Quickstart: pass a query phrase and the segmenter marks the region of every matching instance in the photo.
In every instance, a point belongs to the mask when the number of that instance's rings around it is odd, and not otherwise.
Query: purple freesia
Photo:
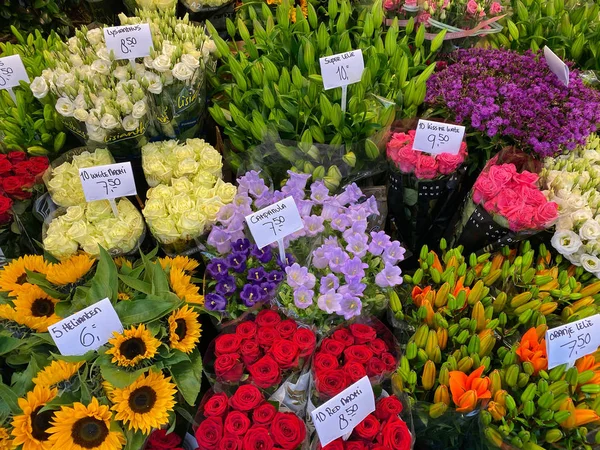
[[[205,270],[215,279],[221,279],[228,275],[229,264],[223,259],[219,258],[215,258],[210,261]]]
[[[337,276],[333,274],[328,274],[320,279],[320,288],[319,290],[320,294],[324,294],[329,291],[333,289],[334,290],[338,289],[339,285],[339,280]]]
[[[342,295],[338,294],[333,290],[331,290],[326,293],[319,296],[318,299],[317,304],[320,309],[330,314],[335,313],[340,310],[340,302],[342,299]]]
[[[311,290],[304,287],[300,287],[294,291],[294,305],[300,309],[305,309],[313,305],[313,301],[314,295],[314,291]]]
[[[214,311],[222,311],[226,309],[227,302],[226,298],[219,294],[210,293],[205,296],[205,305],[204,305],[207,310]]]
[[[255,303],[262,301],[263,297],[260,287],[255,285],[249,284],[245,284],[240,293],[240,297],[242,300],[245,306],[250,307],[254,306]]]
[[[231,249],[231,235],[227,232],[215,227],[213,228],[208,237],[207,242],[209,245],[216,248],[217,252],[221,253],[221,254],[229,252]]]
[[[337,314],[343,316],[347,320],[360,315],[362,310],[362,304],[361,300],[357,297],[353,296],[346,296],[341,299],[340,304],[340,308]]]
[[[215,291],[219,294],[226,296],[231,296],[236,290],[236,286],[235,279],[232,275],[227,275],[219,280],[215,287]]]
[[[399,267],[388,264],[386,264],[383,270],[377,274],[375,278],[375,282],[378,286],[383,288],[388,287],[393,287],[402,284],[401,270]]]
[[[372,239],[370,243],[368,248],[369,252],[375,256],[381,255],[391,244],[391,240],[389,236],[383,231],[379,231],[377,232],[371,232],[370,234]]]

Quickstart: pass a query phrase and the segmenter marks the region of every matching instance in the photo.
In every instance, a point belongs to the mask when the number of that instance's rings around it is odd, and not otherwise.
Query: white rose
[[[149,225],[153,234],[157,240],[164,244],[168,244],[174,242],[180,238],[180,234],[177,229],[175,221],[173,219],[166,217],[168,218],[159,218],[150,222]]]
[[[200,205],[199,209],[201,213],[205,215],[208,221],[214,222],[222,206],[224,206],[222,203],[216,200],[211,200]]]
[[[139,100],[133,105],[132,112],[132,116],[137,119],[141,119],[145,115],[147,111],[147,107],[146,102],[145,100]]]
[[[78,120],[82,122],[85,122],[88,117],[89,114],[88,113],[85,109],[79,108],[78,108],[74,110],[73,116]]]
[[[84,219],[85,213],[85,208],[80,205],[76,205],[68,208],[66,212],[63,216],[60,216],[64,222],[69,223],[73,223]]]
[[[100,59],[94,61],[91,65],[91,69],[99,73],[104,75],[108,75],[110,72],[110,63],[104,60]]]
[[[83,220],[79,220],[81,221],[74,222],[67,232],[67,237],[79,243],[83,242],[88,235],[88,229],[87,222]]]
[[[103,219],[112,217],[112,209],[109,202],[106,200],[100,200],[87,203],[85,215],[86,215],[86,219],[90,222],[97,222]]]
[[[197,211],[187,211],[181,215],[177,224],[178,229],[181,231],[181,237],[184,239],[192,239],[197,237],[201,235],[206,225],[206,218],[202,214]]]
[[[580,255],[580,262],[582,267],[587,271],[593,273],[600,271],[600,259],[592,255],[586,254]]]
[[[181,63],[185,64],[189,69],[194,70],[198,68],[199,66],[199,62],[198,58],[193,56],[194,55],[187,54],[183,54],[181,57]]]
[[[36,77],[30,85],[30,88],[34,96],[39,99],[44,98],[47,94],[49,89],[48,85],[43,77]]]
[[[178,165],[175,167],[174,174],[175,177],[181,177],[187,175],[194,175],[198,171],[199,167],[199,163],[192,159],[185,159],[180,161]]]
[[[171,60],[168,56],[164,55],[159,55],[153,62],[153,68],[159,72],[166,72],[170,70],[171,66]]]
[[[58,113],[65,117],[71,117],[73,116],[74,108],[72,103],[68,98],[64,97],[60,97],[57,101],[55,107]]]
[[[222,166],[222,156],[218,151],[211,147],[207,147],[207,148],[203,150],[201,154],[200,159],[201,168],[220,178]]]
[[[561,231],[557,231],[552,238],[551,241],[552,246],[560,253],[563,255],[570,255],[575,253],[579,250],[582,245],[581,239],[577,234],[570,230],[565,230]]]
[[[127,131],[132,131],[138,128],[139,124],[140,124],[139,120],[131,115],[127,115],[129,116],[125,116],[122,120],[122,124],[123,128]]]
[[[186,81],[192,78],[194,71],[191,69],[185,64],[181,62],[178,62],[173,68],[173,69],[172,73],[174,77],[181,81]]]
[[[100,28],[96,28],[88,31],[86,36],[88,40],[91,44],[95,46],[102,42],[103,40],[103,30]]]
[[[170,214],[175,215],[179,215],[192,210],[195,208],[195,203],[190,197],[188,193],[182,193],[173,197],[167,205]]]
[[[200,171],[197,175],[194,180],[194,184],[198,186],[204,186],[202,187],[212,188],[215,184],[217,180],[216,176],[206,171]]]
[[[146,201],[145,206],[142,212],[144,216],[149,220],[160,218],[164,218],[168,216],[168,213],[163,200],[159,198],[153,198]]]
[[[171,180],[172,185],[172,189],[175,193],[180,194],[184,194],[189,195],[193,191],[194,187],[190,180],[184,177],[180,178],[175,178]]]
[[[237,188],[233,184],[229,183],[224,183],[218,187],[216,194],[220,199],[222,203],[227,204],[232,202],[234,197],[237,193]]]
[[[163,184],[159,184],[159,185],[155,187],[148,190],[147,197],[150,198],[159,198],[165,200],[170,200],[175,195],[175,191],[169,186]]]
[[[120,123],[113,115],[109,114],[104,114],[101,119],[100,122],[101,127],[108,130],[111,130],[119,126]]]
[[[600,224],[593,219],[589,219],[580,227],[579,234],[582,240],[598,240],[600,237]]]

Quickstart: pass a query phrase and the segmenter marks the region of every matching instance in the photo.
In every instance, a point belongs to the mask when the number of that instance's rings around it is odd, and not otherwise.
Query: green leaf
[[[124,326],[145,322],[149,322],[165,315],[179,306],[182,302],[174,294],[170,293],[170,295],[166,295],[161,297],[148,295],[146,298],[135,300],[119,302],[115,307],[115,309]]]
[[[102,377],[116,388],[125,388],[131,384],[144,373],[150,368],[143,368],[132,372],[118,368],[110,362],[110,357],[103,357],[98,358]]]
[[[32,380],[37,374],[40,369],[40,366],[35,354],[31,356],[30,361],[26,369],[22,372],[15,372],[12,377],[11,384],[11,388],[17,396],[23,396],[29,391],[33,389],[34,385]]]
[[[140,431],[135,432],[132,430],[126,429],[125,432],[126,439],[127,441],[124,450],[138,450],[142,448],[147,437],[145,434]]]
[[[190,362],[190,357],[185,353],[179,350],[172,350],[173,353],[164,360],[165,365],[169,365],[170,366],[183,362]]]
[[[0,336],[0,355],[4,355],[11,352],[20,346],[24,343],[24,341],[12,337],[6,336]]]
[[[6,403],[13,415],[18,415],[21,411],[18,405],[18,396],[11,388],[0,381],[0,398]]]
[[[186,401],[190,405],[194,405],[201,388],[202,368],[202,361],[201,356],[196,348],[190,355],[190,361],[178,363],[170,368],[170,372],[179,390]]]
[[[92,359],[98,354],[98,351],[90,351],[82,355],[70,356],[56,354],[51,352],[51,355],[54,359],[68,362],[73,363],[90,361]]]
[[[151,284],[139,279],[124,275],[118,275],[119,279],[125,284],[130,287],[147,295],[153,294],[153,289]]]
[[[95,275],[94,276],[91,281],[91,285],[87,293],[86,299],[88,304],[84,306],[89,306],[100,300],[107,298],[114,302],[117,300],[118,292],[118,274],[116,265],[110,255],[100,246],[100,253]]]

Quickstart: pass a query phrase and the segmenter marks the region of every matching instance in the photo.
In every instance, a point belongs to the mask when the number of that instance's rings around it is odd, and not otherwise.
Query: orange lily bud
[[[570,413],[568,418],[559,423],[560,426],[568,429],[576,427],[576,422],[575,407],[573,401],[570,397],[564,400],[559,407],[559,411],[569,411]]]
[[[506,414],[506,407],[494,401],[490,401],[488,405],[488,410],[494,419],[494,420],[498,421],[502,419]]]
[[[448,387],[445,385],[439,385],[434,394],[434,402],[437,403],[442,402],[447,405],[450,405],[450,397]]]
[[[437,372],[434,361],[428,360],[425,364],[422,376],[422,385],[425,390],[429,390],[433,388],[436,378],[436,372]]]

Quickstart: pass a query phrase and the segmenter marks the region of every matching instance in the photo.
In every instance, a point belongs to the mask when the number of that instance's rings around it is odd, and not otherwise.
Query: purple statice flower
[[[285,273],[279,270],[275,270],[268,273],[267,278],[268,281],[274,283],[279,283],[284,280]]]
[[[340,302],[343,296],[335,292],[335,290],[331,290],[326,293],[319,296],[317,302],[318,307],[322,310],[330,314],[335,313],[340,310]]]
[[[305,309],[309,307],[313,304],[314,292],[313,290],[308,289],[304,287],[300,287],[294,291],[294,305],[300,309]]]
[[[329,268],[335,273],[340,273],[342,268],[342,267],[349,258],[349,257],[345,251],[339,247],[333,247],[327,252],[329,260],[328,262]]]
[[[210,293],[205,296],[205,305],[204,305],[207,310],[214,311],[222,311],[226,309],[227,302],[226,298],[219,294]]]
[[[344,274],[346,282],[350,284],[354,282],[359,282],[365,275],[365,270],[370,266],[365,263],[359,257],[355,257],[350,259],[343,265],[342,269],[342,273]]]
[[[334,290],[338,289],[339,285],[339,280],[337,276],[333,274],[328,274],[321,278],[320,283],[320,288],[319,290],[320,294],[324,294],[329,291],[333,289]]]
[[[248,274],[247,279],[253,283],[255,284],[259,284],[267,280],[267,273],[262,266],[257,268],[252,268],[248,270]]]
[[[260,262],[264,264],[268,263],[272,259],[273,255],[271,248],[267,246],[261,249],[260,249],[255,245],[253,245],[250,252],[251,256],[257,258]]]
[[[310,186],[311,194],[310,198],[317,204],[323,204],[330,198],[329,194],[329,190],[323,181],[317,181]]]
[[[351,296],[344,296],[340,302],[340,308],[337,314],[344,316],[345,319],[348,320],[361,314],[362,307],[362,303],[359,297]]]
[[[301,266],[297,263],[294,263],[293,265],[286,267],[285,271],[288,277],[286,278],[288,285],[295,289],[302,287],[310,288],[314,287],[315,279],[314,275],[310,274],[309,275],[308,268]],[[312,279],[308,276],[312,275]],[[312,281],[312,286],[309,285]]]
[[[277,286],[277,284],[275,283],[268,282],[264,282],[260,284],[260,290],[262,297],[263,300],[268,298],[272,296],[274,293]]]
[[[236,290],[236,286],[235,279],[232,275],[227,275],[219,280],[215,287],[215,291],[219,294],[225,296],[231,296]]]
[[[362,191],[360,189],[355,183],[346,186],[343,192],[335,197],[341,205],[353,204],[357,202],[363,195]]]
[[[356,257],[361,258],[365,256],[368,250],[367,239],[368,239],[366,235],[358,233],[353,233],[346,239],[347,243],[346,250],[350,253],[354,254]]]
[[[310,216],[311,214],[312,209],[315,203],[309,200],[300,200],[295,202],[299,211],[300,216],[303,217]]]
[[[231,249],[231,234],[228,232],[215,227],[210,233],[207,240],[208,245],[216,248],[217,252],[222,253],[228,253]]]
[[[218,280],[222,279],[228,275],[229,264],[223,259],[219,258],[215,258],[210,261],[211,262],[207,265],[206,270],[214,279]]]
[[[375,282],[378,286],[383,288],[388,287],[393,287],[402,284],[401,270],[399,267],[388,264],[386,264],[383,270],[377,274],[375,278]]]
[[[320,233],[324,231],[323,217],[319,216],[314,215],[303,218],[304,226],[305,231],[307,236],[312,237],[316,236]]]
[[[391,240],[389,236],[383,231],[376,232],[371,232],[370,234],[372,239],[369,245],[368,251],[375,256],[381,255],[391,244]]]
[[[227,262],[229,266],[234,272],[241,273],[246,270],[246,256],[242,253],[231,253],[227,258]]]
[[[245,306],[250,307],[254,306],[256,303],[261,301],[263,297],[261,290],[259,286],[250,284],[245,284],[240,293],[240,297],[242,300]]]
[[[330,223],[332,228],[333,229],[337,231],[344,232],[352,224],[348,215],[344,214],[337,214],[332,218]]]
[[[366,284],[359,282],[354,281],[354,282],[342,286],[338,289],[338,293],[345,297],[348,296],[353,296],[362,297],[363,293],[366,288]]]
[[[251,245],[250,241],[248,239],[244,238],[245,239],[239,239],[235,241],[232,245],[232,250],[233,252],[242,253],[247,256],[249,255]]]
[[[404,259],[405,250],[398,241],[392,241],[390,245],[383,251],[382,257],[385,263],[393,265],[400,261]]]
[[[321,246],[312,252],[312,264],[315,268],[319,269],[323,269],[328,266],[329,258],[327,254],[327,250],[325,246]]]

